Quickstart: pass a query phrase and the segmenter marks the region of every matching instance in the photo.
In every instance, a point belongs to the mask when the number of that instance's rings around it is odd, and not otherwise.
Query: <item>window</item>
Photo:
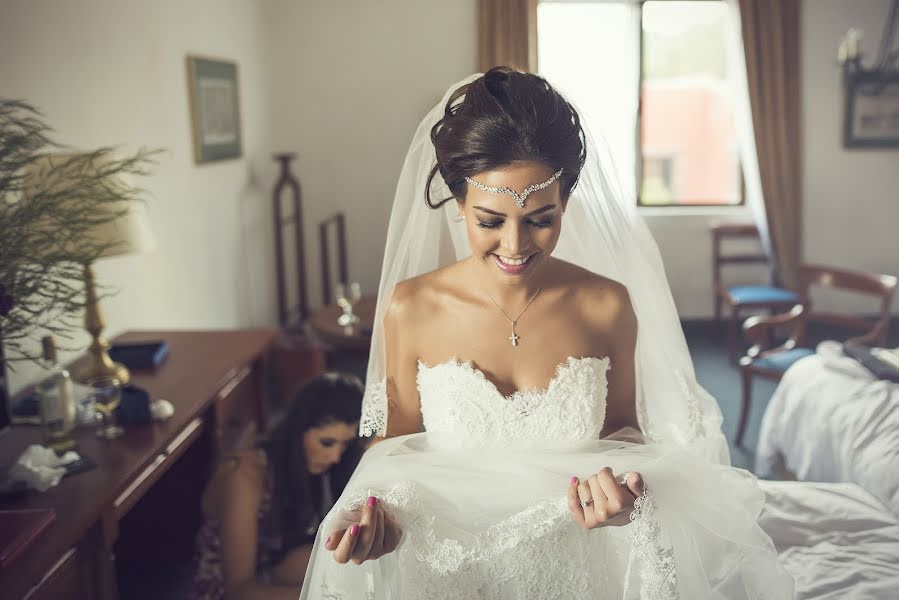
[[[543,0],[538,8],[538,44],[540,71],[575,102],[587,122],[600,130],[610,145],[622,182],[632,181],[639,205],[660,206],[743,204],[743,189],[734,122],[734,98],[727,70],[725,39],[727,6],[719,0],[629,0],[565,1]]]

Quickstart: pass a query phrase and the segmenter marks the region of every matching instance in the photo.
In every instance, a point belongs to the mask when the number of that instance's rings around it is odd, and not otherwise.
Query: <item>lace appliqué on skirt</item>
[[[625,586],[624,597],[628,597],[628,588],[635,565],[640,579],[640,591],[638,597],[642,600],[675,600],[679,598],[673,550],[663,543],[661,527],[654,516],[655,502],[652,492],[645,488],[643,494],[634,502],[635,509],[631,516],[631,538],[632,544],[631,557],[624,580]]]
[[[362,490],[345,499],[335,508],[339,511],[352,511],[360,509],[369,495],[376,495],[403,528],[403,538],[396,552],[405,585],[421,592],[421,598],[459,599],[475,597],[491,598],[510,586],[521,586],[523,597],[544,599],[551,590],[558,590],[561,598],[582,598],[596,591],[598,570],[585,564],[591,553],[588,549],[595,537],[607,534],[601,529],[583,533],[569,517],[566,498],[538,502],[481,532],[464,540],[444,535],[436,517],[422,517],[422,501],[414,483],[405,481],[385,490]],[[646,491],[636,500],[628,535],[630,550],[624,582],[624,598],[637,597],[644,600],[674,600],[678,598],[677,583],[672,549],[663,545],[661,527],[654,517],[654,500],[651,492]],[[340,599],[339,586],[330,581],[322,590]],[[628,585],[632,577],[639,577],[639,593],[628,595]],[[606,573],[601,579],[611,584]],[[544,568],[534,569],[535,564],[541,564]]]
[[[386,436],[387,425],[388,401],[386,379],[367,386],[364,394],[359,429],[360,437],[381,436]]]

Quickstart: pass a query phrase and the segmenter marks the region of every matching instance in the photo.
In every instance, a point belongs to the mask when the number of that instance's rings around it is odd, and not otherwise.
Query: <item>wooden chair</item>
[[[332,291],[338,284],[349,285],[347,240],[346,236],[346,221],[345,216],[342,212],[338,212],[319,223],[319,235],[321,266],[322,292],[322,305],[327,306],[336,302]],[[331,243],[329,230],[335,230],[336,237],[337,265],[336,281],[332,282],[332,272],[330,256]]]
[[[745,336],[752,345],[747,354],[740,362],[742,385],[742,407],[735,440],[738,447],[743,441],[751,400],[751,385],[754,375],[778,382],[788,368],[800,359],[813,354],[814,350],[806,347],[807,328],[810,323],[832,325],[862,334],[847,340],[843,343],[875,346],[886,344],[891,316],[890,311],[898,279],[890,275],[880,275],[819,265],[801,265],[798,272],[801,302],[786,313],[774,316],[758,316],[747,319],[743,327]],[[813,310],[809,293],[812,286],[824,288],[839,289],[880,298],[880,312],[876,321],[849,314]],[[768,350],[773,331],[777,327],[788,327],[791,335],[782,345]]]
[[[791,291],[772,285],[745,285],[727,286],[722,281],[722,270],[724,266],[738,264],[763,264],[768,266],[769,277],[773,282],[773,273],[770,267],[768,256],[761,252],[755,253],[723,253],[724,241],[739,239],[760,239],[759,232],[754,224],[730,224],[719,224],[711,226],[713,259],[713,279],[715,294],[715,320],[720,330],[722,323],[722,310],[724,302],[730,307],[731,313],[727,329],[729,355],[731,362],[736,362],[739,330],[740,313],[744,311],[766,311],[777,312],[787,310],[799,301],[799,295]]]

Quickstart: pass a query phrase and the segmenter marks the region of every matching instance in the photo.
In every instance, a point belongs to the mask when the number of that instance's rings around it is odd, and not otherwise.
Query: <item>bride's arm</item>
[[[386,354],[386,386],[388,398],[387,437],[391,437],[423,431],[423,424],[417,382],[418,356],[415,337],[416,333],[415,304],[414,299],[415,284],[412,280],[398,283],[394,291],[384,319]]]
[[[635,351],[637,336],[637,320],[627,292],[622,286],[617,294],[613,294],[612,309],[614,317],[611,321],[611,367],[608,373],[608,385],[606,418],[601,437],[605,439],[620,440],[639,443],[643,443],[643,436],[638,423],[636,405]]]

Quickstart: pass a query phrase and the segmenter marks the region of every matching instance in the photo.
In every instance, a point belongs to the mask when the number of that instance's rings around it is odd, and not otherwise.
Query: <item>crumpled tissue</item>
[[[56,486],[66,473],[65,465],[80,459],[79,454],[73,451],[68,451],[59,457],[52,449],[35,444],[28,447],[9,470],[9,478],[26,482],[30,488],[43,492],[52,487]]]

